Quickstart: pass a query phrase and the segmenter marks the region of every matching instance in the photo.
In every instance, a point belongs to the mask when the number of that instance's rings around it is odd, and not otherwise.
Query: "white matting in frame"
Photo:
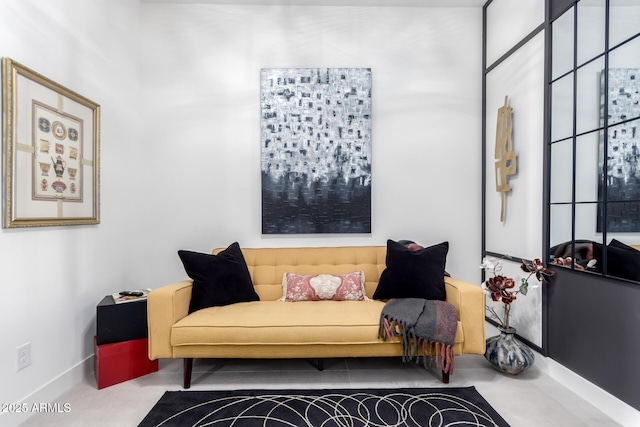
[[[100,109],[99,105],[8,58],[2,58],[3,120],[3,228],[93,224],[99,224],[99,125]]]

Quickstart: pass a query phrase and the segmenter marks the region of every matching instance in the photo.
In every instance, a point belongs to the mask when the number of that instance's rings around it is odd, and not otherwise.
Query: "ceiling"
[[[365,6],[388,7],[482,7],[487,0],[140,0],[144,3],[167,3],[186,4],[193,3],[225,5],[283,5],[316,6]]]

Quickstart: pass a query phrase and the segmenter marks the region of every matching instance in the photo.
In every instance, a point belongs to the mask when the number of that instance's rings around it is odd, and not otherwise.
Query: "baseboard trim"
[[[602,389],[554,360],[541,354],[536,352],[534,365],[547,375],[560,383],[608,416],[610,418],[623,426],[640,426],[640,412],[636,409]],[[485,330],[487,336],[492,336],[500,333],[492,324],[487,322]]]
[[[535,365],[550,377],[557,381],[597,408],[612,419],[623,426],[640,426],[640,411],[631,406],[592,383],[550,358],[540,355],[536,355]]]
[[[27,412],[17,413],[0,413],[0,426],[17,427],[35,413],[30,409],[37,405],[51,403],[58,403],[59,408],[64,409],[65,402],[59,401],[59,397],[76,385],[93,376],[94,372],[94,354],[91,355],[43,385],[17,402],[15,403],[25,405],[26,403]]]

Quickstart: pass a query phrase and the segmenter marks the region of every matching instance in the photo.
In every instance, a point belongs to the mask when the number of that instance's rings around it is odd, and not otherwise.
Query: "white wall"
[[[486,250],[518,258],[533,259],[542,257],[542,245],[544,118],[544,31],[541,31],[491,70],[486,77],[486,196],[485,220]],[[496,60],[513,48],[544,21],[544,0],[527,0],[524,8],[515,7],[515,2],[500,0],[491,3],[487,10],[487,60]],[[496,190],[495,150],[497,110],[504,105],[505,96],[509,97],[508,101],[512,111],[512,130],[513,148],[517,155],[517,174],[509,178],[510,192],[506,193],[504,222],[500,222],[501,196]],[[542,347],[542,289],[533,289],[525,296],[521,294],[511,308],[510,325],[516,328],[519,335]],[[518,284],[523,275],[518,263],[505,261],[503,274],[513,278]],[[510,22],[520,22],[518,32],[512,31]],[[493,305],[500,314],[503,308],[501,303]]]
[[[487,33],[487,65],[493,64],[530,33],[544,21],[545,2],[538,0],[520,0],[516,1],[508,0],[492,0],[487,9],[487,27],[489,30]]]
[[[542,182],[544,137],[543,133],[544,113],[544,32],[541,32],[487,74],[486,82],[487,123],[486,130],[486,178],[487,182],[486,197],[486,250],[522,258],[531,259],[542,257],[542,205],[543,189]],[[505,96],[509,96],[508,103],[512,109],[512,139],[513,149],[516,153],[517,174],[509,177],[510,192],[506,193],[504,222],[500,222],[501,200],[501,193],[496,191],[495,178],[495,155],[496,125],[498,109],[504,105]]]
[[[185,277],[175,251],[182,248],[204,251],[238,240],[243,246],[354,245],[384,244],[387,239],[411,238],[426,245],[449,239],[451,246],[447,268],[456,277],[479,283],[480,216],[481,8],[388,8],[227,6],[139,4],[129,0],[0,0],[0,56],[8,56],[102,105],[101,163],[101,224],[96,226],[0,230],[0,336],[0,402],[15,402],[39,392],[91,360],[96,305],[105,294],[131,287],[157,287]],[[286,67],[371,67],[373,71],[373,231],[371,235],[267,236],[260,235],[259,68]],[[16,348],[31,341],[33,365],[16,373]]]
[[[147,200],[145,220],[150,238],[156,242],[149,249],[163,273],[158,280],[185,276],[175,253],[180,248],[205,251],[234,242],[248,247],[314,245],[384,245],[387,239],[412,239],[429,246],[449,239],[451,246],[447,268],[458,277],[478,283],[481,185],[479,180],[481,93],[481,8],[413,8],[183,5],[143,4],[144,55],[143,77],[145,136],[149,149],[145,160],[150,172],[147,186],[155,196]],[[260,69],[281,67],[371,67],[373,78],[373,146],[372,235],[261,235],[259,84]]]
[[[0,231],[0,332],[2,343],[0,350],[0,402],[10,403],[21,400],[55,380],[82,366],[84,361],[92,355],[96,304],[107,294],[123,288],[145,284],[145,271],[152,262],[146,255],[147,240],[140,230],[140,218],[133,212],[141,206],[138,197],[141,172],[136,168],[144,146],[141,136],[140,113],[141,92],[139,42],[140,4],[127,0],[0,0],[0,56],[9,57],[100,104],[102,109],[101,160],[101,224],[97,226],[55,227],[36,229],[5,229]],[[17,356],[15,348],[27,342],[32,345],[32,365],[16,373]],[[5,425],[8,415],[0,415],[0,424]]]

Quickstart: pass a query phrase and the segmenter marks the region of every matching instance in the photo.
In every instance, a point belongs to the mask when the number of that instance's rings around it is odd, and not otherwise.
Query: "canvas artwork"
[[[640,69],[636,68],[626,69],[609,69],[608,111],[609,121],[606,181],[608,193],[607,232],[640,232]],[[601,138],[600,151],[599,176],[603,177],[604,161],[604,138]],[[604,116],[604,78],[601,78],[601,120]],[[598,209],[598,232],[602,232],[602,212]],[[599,201],[603,196],[603,181],[599,186]]]
[[[261,164],[262,186],[262,234],[349,233],[371,233],[371,68],[285,68],[285,69],[261,69]]]

